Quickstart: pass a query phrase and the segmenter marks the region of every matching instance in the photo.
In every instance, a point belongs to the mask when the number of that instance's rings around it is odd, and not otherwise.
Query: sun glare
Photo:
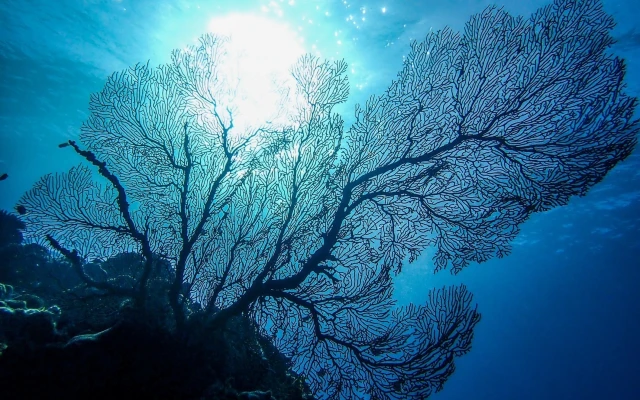
[[[242,96],[234,101],[243,120],[244,124],[254,126],[269,120],[278,112],[280,94],[285,85],[291,85],[290,68],[304,52],[296,34],[285,25],[260,17],[250,15],[235,14],[211,20],[208,27],[209,32],[229,37],[228,53],[230,73],[238,77],[238,89]]]

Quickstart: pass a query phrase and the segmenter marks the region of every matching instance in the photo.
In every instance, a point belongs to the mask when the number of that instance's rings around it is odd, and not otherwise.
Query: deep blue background
[[[640,247],[640,155],[636,152],[584,198],[573,199],[569,205],[534,217],[524,225],[509,257],[471,266],[454,278],[446,272],[434,276],[428,253],[397,278],[396,296],[401,303],[424,301],[428,289],[450,283],[465,283],[474,294],[483,318],[478,326],[472,352],[458,360],[456,372],[436,399],[640,399]],[[468,17],[493,2],[512,13],[526,15],[548,2],[540,0],[511,1],[319,1],[275,2],[275,6],[265,1],[150,1],[17,0],[0,2],[0,173],[9,172],[10,178],[0,184],[0,208],[9,209],[40,175],[64,170],[80,161],[69,153],[56,151],[56,144],[75,136],[85,115],[89,94],[100,89],[109,73],[149,59],[153,65],[167,61],[171,49],[184,46],[205,31],[209,19],[231,12],[247,12],[286,22],[303,37],[308,48],[313,44],[327,57],[345,57],[354,71],[350,77],[354,89],[345,116],[349,121],[353,104],[383,90],[399,69],[411,39],[420,39],[430,30],[449,25],[460,30]],[[640,95],[640,35],[636,1],[604,1],[604,6],[619,23],[613,34],[620,42],[611,50],[628,60],[628,92]],[[336,31],[343,44],[337,45]]]

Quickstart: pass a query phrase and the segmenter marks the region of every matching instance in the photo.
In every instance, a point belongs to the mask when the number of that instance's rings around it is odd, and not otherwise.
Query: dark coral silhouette
[[[25,224],[15,215],[4,210],[0,210],[0,248],[10,244],[18,244],[22,243],[23,237],[22,231],[26,228]]]
[[[243,313],[286,355],[320,398],[353,398],[364,392],[375,398],[424,398],[441,389],[454,369],[454,358],[469,352],[473,330],[480,318],[465,287],[433,290],[426,305],[394,308],[392,276],[428,247],[436,247],[435,268],[457,272],[469,263],[506,255],[521,223],[533,213],[566,204],[571,196],[583,195],[634,148],[638,125],[632,117],[637,101],[624,93],[624,62],[608,54],[613,23],[596,0],[558,0],[526,20],[492,7],[470,19],[461,35],[448,29],[429,34],[423,42],[414,44],[401,72],[385,92],[357,108],[355,123],[345,133],[342,118],[332,110],[348,97],[347,64],[303,57],[291,71],[296,84],[297,104],[288,119],[238,131],[233,88],[219,70],[226,41],[207,34],[198,47],[174,51],[171,63],[154,69],[142,63],[110,77],[102,91],[91,96],[89,120],[83,125],[79,142],[69,141],[69,147],[95,167],[103,179],[96,181],[86,165],[41,179],[19,202],[26,207],[29,238],[45,242],[67,256],[86,285],[105,291],[120,291],[122,287],[86,274],[86,261],[129,252],[141,255],[133,285],[121,292],[142,309],[148,301],[154,268],[160,260],[172,266],[174,274],[167,293],[177,332],[184,331],[193,315],[204,316],[211,329],[222,329],[230,319]],[[203,308],[194,315],[187,305],[193,299]]]

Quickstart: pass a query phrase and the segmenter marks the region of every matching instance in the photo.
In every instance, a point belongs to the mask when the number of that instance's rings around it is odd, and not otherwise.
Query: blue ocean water
[[[101,89],[108,74],[146,60],[155,65],[168,61],[172,49],[184,47],[209,28],[210,20],[233,14],[254,15],[288,25],[304,49],[328,58],[345,58],[351,69],[352,92],[347,109],[384,90],[400,68],[410,42],[446,25],[460,31],[469,17],[493,3],[512,13],[527,16],[548,2],[543,0],[513,1],[261,1],[31,1],[15,0],[0,3],[0,172],[10,175],[0,186],[0,209],[12,209],[20,196],[43,174],[66,170],[80,161],[69,152],[56,151],[58,142],[77,138],[80,125],[87,116],[88,95]],[[444,272],[434,275],[429,253],[424,255],[396,278],[396,297],[400,303],[422,303],[429,288],[463,282],[473,294],[483,318],[476,330],[472,352],[457,360],[457,370],[435,399],[632,399],[640,397],[640,341],[640,157],[636,151],[583,198],[574,198],[569,205],[533,216],[522,228],[509,257],[468,267],[455,277]],[[627,61],[627,93],[640,97],[640,34],[635,1],[603,1],[604,8],[619,23],[612,34],[619,42],[610,50]],[[346,111],[347,124],[352,112]]]

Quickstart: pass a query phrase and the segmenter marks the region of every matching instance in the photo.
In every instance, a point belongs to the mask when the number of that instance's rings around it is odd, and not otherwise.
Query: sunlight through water
[[[232,14],[219,18],[212,19],[209,24],[208,31],[215,34],[226,36],[230,39],[227,49],[226,73],[237,79],[237,95],[233,102],[241,119],[233,122],[239,128],[254,128],[268,121],[273,122],[280,118],[286,118],[287,111],[281,101],[282,92],[292,88],[291,67],[304,52],[297,35],[284,24],[261,17],[243,14]]]

